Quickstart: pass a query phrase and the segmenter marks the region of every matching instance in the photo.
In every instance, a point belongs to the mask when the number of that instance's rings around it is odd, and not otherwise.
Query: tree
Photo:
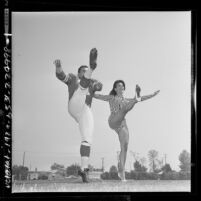
[[[139,168],[143,167],[143,171],[146,171],[148,169],[145,167],[146,159],[145,157],[141,157],[140,158],[139,153],[135,152],[131,150],[130,149],[130,153],[132,157],[133,157],[135,162],[134,161],[134,167],[135,171],[137,167],[138,168],[137,166],[135,169],[135,164],[136,162],[136,166],[140,165],[141,167]],[[141,170],[142,172],[142,169]]]
[[[143,157],[139,159],[140,164],[143,166],[145,166],[146,162],[146,159],[147,158]]]
[[[64,169],[64,165],[59,165],[61,164],[53,163],[55,164],[51,165],[51,170],[57,170]]]
[[[166,164],[160,169],[164,172],[167,173],[168,172],[172,172],[172,168],[171,168],[170,164]]]
[[[101,179],[105,180],[110,179],[109,172],[105,172],[100,175]]]
[[[180,166],[179,166],[182,172],[183,171],[190,172],[191,166],[190,157],[190,153],[185,150],[183,150],[180,154],[179,156]]]
[[[72,164],[71,166],[67,167],[66,172],[67,176],[74,175],[74,176],[78,176],[78,170],[81,170],[81,167],[80,166],[76,164]]]
[[[14,175],[15,179],[18,180],[19,180],[20,170],[19,172],[19,167],[16,165],[15,164],[12,168],[12,175]]]
[[[60,164],[54,163],[55,164],[51,165],[51,170],[55,170],[57,174],[58,174],[64,177],[66,175],[66,171],[64,167],[65,166]]]
[[[133,157],[136,162],[137,159],[137,161],[141,160],[139,158],[139,153],[135,152],[131,150],[130,149],[130,153]]]
[[[150,150],[148,153],[149,162],[151,163],[149,163],[151,171],[154,172],[156,171],[156,160],[158,156],[158,152],[155,150]]]
[[[110,168],[109,172],[116,172],[117,174],[118,171],[116,166],[112,165]]]
[[[146,172],[147,170],[147,168],[141,164],[140,163],[140,162],[136,160],[134,164],[134,168],[136,172]]]
[[[113,166],[110,167],[109,174],[110,179],[118,179],[118,176],[117,171],[118,173],[117,167],[113,165]]]
[[[12,167],[12,174],[15,175],[15,179],[18,180],[26,180],[28,175],[28,169],[29,171],[28,167],[23,166],[19,166],[15,165]]]
[[[156,159],[156,163],[157,169],[161,169],[163,166],[163,159]]]

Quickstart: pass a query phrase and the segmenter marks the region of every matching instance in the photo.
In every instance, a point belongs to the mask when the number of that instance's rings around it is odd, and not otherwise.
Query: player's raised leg
[[[90,79],[92,75],[92,73],[95,69],[97,66],[97,50],[98,49],[95,48],[91,49],[89,57],[89,67],[84,74],[84,75],[81,79],[80,83],[80,87],[83,89],[88,88],[88,87],[90,83]]]

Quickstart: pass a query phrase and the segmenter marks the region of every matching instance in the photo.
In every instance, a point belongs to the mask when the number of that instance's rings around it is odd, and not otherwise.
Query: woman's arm
[[[131,101],[135,101],[135,103],[139,102],[140,101],[135,98],[137,97],[133,98],[126,98],[126,100],[130,102]]]
[[[136,89],[136,94],[134,98],[126,98],[126,100],[131,101],[135,101],[135,103],[142,101],[141,100],[140,93],[141,89],[138,84],[137,86],[136,84],[136,88],[135,91]]]
[[[109,101],[112,97],[111,95],[107,95],[95,94],[94,92],[93,96],[94,98],[105,101]]]
[[[154,93],[149,95],[141,96],[140,95],[141,88],[137,85],[136,86],[136,94],[134,98],[126,98],[126,100],[131,101],[131,100],[135,100],[137,102],[135,103],[142,101],[147,100],[157,95],[160,91],[160,90],[155,91]]]
[[[155,91],[153,94],[142,96],[141,97],[141,101],[147,100],[157,95],[160,91],[161,90],[159,90]]]

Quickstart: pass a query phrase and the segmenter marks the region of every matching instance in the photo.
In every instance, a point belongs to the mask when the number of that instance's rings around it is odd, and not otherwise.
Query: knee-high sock
[[[89,162],[89,157],[83,157],[85,156],[81,157],[81,169],[82,171],[87,168],[88,168]]]
[[[83,141],[85,142],[82,142],[80,147],[81,163],[81,168],[83,171],[86,167],[87,169],[89,164],[90,148],[90,145],[87,141]]]

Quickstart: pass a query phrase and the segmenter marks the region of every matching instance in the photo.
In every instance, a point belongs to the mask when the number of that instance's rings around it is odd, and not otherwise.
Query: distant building
[[[37,167],[35,170],[36,171],[28,171],[27,180],[37,180],[41,178],[43,176],[47,177],[48,178],[51,173],[50,171],[37,171]]]
[[[91,171],[93,172],[89,172],[89,177],[93,179],[100,179],[101,178],[100,175],[104,172],[100,171]]]
[[[27,180],[36,180],[44,178],[47,178],[49,180],[57,180],[64,179],[66,175],[65,174],[65,170],[58,170],[42,171],[37,171],[37,169],[34,170],[36,171],[29,171],[27,176]]]
[[[64,179],[66,175],[65,170],[51,170],[50,174],[48,176],[48,180],[59,180]]]
[[[48,177],[48,180],[57,180],[64,179],[64,178],[61,174],[57,173],[50,173]]]
[[[39,176],[39,172],[31,171],[29,171],[27,176],[27,180],[37,180]]]

